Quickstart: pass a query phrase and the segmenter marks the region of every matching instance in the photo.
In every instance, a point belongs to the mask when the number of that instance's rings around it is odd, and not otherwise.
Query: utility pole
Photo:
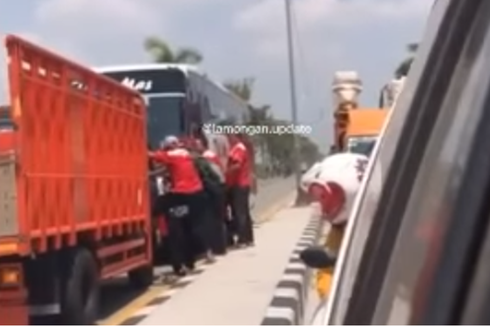
[[[298,125],[297,101],[296,94],[296,86],[294,56],[293,37],[292,28],[291,5],[290,0],[285,0],[286,20],[287,33],[288,53],[289,65],[290,85],[291,107],[292,124]],[[293,134],[293,161],[295,173],[296,188],[299,190],[300,188],[301,176],[300,163],[299,146],[298,135]]]

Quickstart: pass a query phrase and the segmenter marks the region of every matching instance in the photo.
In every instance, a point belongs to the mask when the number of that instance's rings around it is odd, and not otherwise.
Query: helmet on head
[[[322,214],[327,221],[333,225],[341,225],[346,223],[348,218],[356,196],[361,184],[360,174],[364,171],[369,159],[364,155],[352,153],[342,153],[329,156],[322,161],[319,168],[319,172],[314,178],[310,177],[306,185],[308,192],[314,201],[320,204]]]
[[[164,149],[169,148],[177,147],[179,144],[180,143],[178,138],[175,136],[168,136],[160,143],[160,147]]]

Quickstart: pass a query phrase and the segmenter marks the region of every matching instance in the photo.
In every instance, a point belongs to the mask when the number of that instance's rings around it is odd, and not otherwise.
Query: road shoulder
[[[265,310],[269,303],[277,283],[281,276],[290,256],[309,221],[309,216],[305,216],[303,211],[292,208],[280,210],[272,220],[256,230],[257,243],[255,247],[233,252],[208,269],[196,281],[177,293],[168,301],[152,310],[148,316],[140,323],[144,325],[181,325],[190,324],[213,325],[247,324],[256,325],[260,324]]]
[[[301,236],[292,252],[288,262],[281,278],[277,285],[271,301],[263,319],[260,325],[300,325],[304,324],[309,293],[310,291],[309,286],[311,281],[312,271],[306,267],[299,257],[300,252],[308,247],[317,243],[322,234],[323,224],[319,215],[313,215],[310,207],[298,209],[298,214],[312,215],[308,224],[305,228]]]

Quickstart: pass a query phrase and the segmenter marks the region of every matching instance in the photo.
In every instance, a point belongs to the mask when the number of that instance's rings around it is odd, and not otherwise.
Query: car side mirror
[[[318,269],[328,268],[335,266],[336,258],[331,256],[325,249],[324,247],[318,246],[312,246],[314,247],[309,247],[303,250],[300,254],[300,258],[308,267]]]

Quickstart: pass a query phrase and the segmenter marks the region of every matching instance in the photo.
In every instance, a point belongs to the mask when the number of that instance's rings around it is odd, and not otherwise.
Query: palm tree
[[[180,48],[176,49],[172,49],[168,43],[157,37],[153,36],[147,38],[144,43],[145,50],[150,53],[156,63],[177,63],[198,64],[202,62],[203,58],[202,54],[197,50],[193,48],[187,47]]]
[[[401,62],[395,71],[395,74],[396,78],[400,78],[404,76],[407,76],[413,62],[415,58],[415,54],[418,49],[419,44],[417,43],[409,43],[407,46],[407,50],[409,54],[409,55],[405,60]]]

